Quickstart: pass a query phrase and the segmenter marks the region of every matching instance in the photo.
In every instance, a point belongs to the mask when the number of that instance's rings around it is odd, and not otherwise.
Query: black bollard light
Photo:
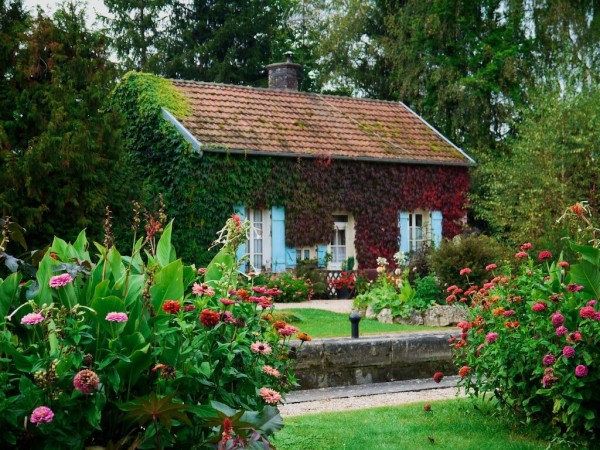
[[[356,312],[352,312],[349,317],[349,319],[351,323],[351,337],[354,338],[359,338],[359,323],[361,319],[361,315],[360,314]]]

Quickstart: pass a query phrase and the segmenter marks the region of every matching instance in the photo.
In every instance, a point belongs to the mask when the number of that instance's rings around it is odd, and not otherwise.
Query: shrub
[[[264,284],[271,289],[278,289],[283,292],[277,296],[277,301],[285,303],[293,303],[305,301],[311,299],[313,295],[312,284],[309,280],[287,272],[280,273],[274,273],[262,274],[253,282],[256,284]]]
[[[329,294],[328,291],[324,273],[319,271],[317,259],[312,259],[308,260],[297,260],[296,275],[297,277],[306,279],[310,281],[312,285],[313,295],[314,298],[327,298]]]
[[[553,260],[550,252],[541,252],[533,257],[527,255],[528,244],[516,255],[526,262],[514,270],[489,268],[490,283],[483,289],[471,290],[472,307],[468,321],[459,325],[464,332],[452,344],[461,377],[459,384],[474,395],[489,393],[498,398],[500,405],[531,420],[554,427],[556,439],[563,447],[576,440],[587,448],[598,447],[596,436],[600,428],[600,418],[598,411],[600,396],[597,385],[600,380],[600,348],[597,344],[600,337],[600,313],[595,299],[600,298],[600,250],[591,246],[579,246],[572,243],[572,248],[581,253],[581,259],[574,266],[559,260]],[[450,290],[455,292],[459,289],[455,287]]]
[[[464,268],[470,268],[469,281],[481,287],[482,281],[488,276],[484,268],[491,263],[497,264],[508,257],[506,250],[492,238],[483,235],[463,237],[458,236],[451,240],[443,240],[439,248],[432,251],[430,258],[430,268],[439,278],[441,285],[445,288],[452,285],[461,285],[465,279],[460,274],[460,270]]]
[[[207,445],[233,448],[241,440],[271,448],[267,437],[284,426],[275,405],[295,383],[288,340],[298,329],[284,323],[271,324],[272,300],[266,287],[260,298],[236,287],[238,263],[234,253],[250,226],[235,217],[228,220],[219,238],[222,248],[201,276],[194,267],[182,264],[171,245],[171,225],[166,226],[158,241],[161,223],[146,227],[147,235],[137,240],[131,256],[122,256],[115,248],[94,244],[99,255],[91,257],[83,231],[72,245],[57,237],[41,261],[35,279],[21,285],[22,273],[14,273],[0,282],[0,448],[82,448],[87,446],[153,448],[199,448]]]
[[[441,301],[440,294],[441,296],[441,290],[438,279],[434,274],[431,274],[423,277],[417,277],[414,282],[415,286],[415,295],[409,305],[416,309],[421,311],[425,310],[436,303],[440,303]]]

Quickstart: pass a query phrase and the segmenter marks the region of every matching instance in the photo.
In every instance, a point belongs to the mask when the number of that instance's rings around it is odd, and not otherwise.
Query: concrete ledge
[[[295,372],[300,384],[300,389],[313,389],[338,386],[345,386],[387,382],[431,377],[435,371],[442,371],[448,374],[456,373],[452,361],[452,356],[448,341],[452,336],[457,336],[458,332],[445,332],[443,333],[415,333],[364,337],[357,339],[343,338],[315,340],[304,344],[298,355],[298,362]]]

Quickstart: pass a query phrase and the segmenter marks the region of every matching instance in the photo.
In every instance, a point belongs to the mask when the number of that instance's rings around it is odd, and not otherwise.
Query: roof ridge
[[[396,100],[384,100],[365,97],[352,97],[314,92],[287,90],[283,90],[270,88],[242,85],[238,85],[222,83],[192,80],[188,80],[168,78],[167,80],[174,82],[181,83],[195,84],[231,88],[237,88],[249,90],[255,90],[261,92],[269,92],[282,95],[288,95],[288,94],[304,96],[312,96],[332,98],[347,101],[362,101],[375,102],[405,107],[405,105],[402,101]]]

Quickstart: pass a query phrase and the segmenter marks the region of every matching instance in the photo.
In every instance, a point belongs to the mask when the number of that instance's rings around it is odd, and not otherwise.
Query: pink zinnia
[[[595,300],[591,300],[587,302],[586,305],[587,306],[592,306],[596,305],[597,301]]]
[[[528,250],[532,248],[532,244],[530,243],[523,243],[525,244],[521,245],[520,249],[523,251]]]
[[[584,289],[584,286],[575,284],[576,283],[569,283],[566,288],[568,292],[578,292]]]
[[[41,406],[35,409],[34,409],[30,417],[30,421],[38,426],[42,423],[48,423],[52,422],[54,415],[53,411],[49,408],[45,406]]]
[[[471,269],[467,267],[468,268],[465,268],[461,269],[459,273],[462,277],[462,275],[467,275],[471,273]]]
[[[564,326],[560,326],[556,328],[556,334],[557,336],[561,336],[566,334],[568,333],[568,329]]]
[[[556,359],[554,355],[552,354],[548,354],[543,357],[543,365],[548,366],[554,364],[556,361]]]
[[[589,372],[588,368],[584,365],[578,365],[575,369],[575,375],[580,378],[583,377],[587,376]]]
[[[66,285],[72,282],[73,278],[67,273],[65,273],[60,275],[51,277],[49,282],[49,286],[52,288],[58,288]]]
[[[96,373],[88,369],[84,369],[76,374],[73,380],[73,385],[75,389],[84,393],[89,394],[97,390],[100,380]]]
[[[235,304],[235,301],[232,300],[227,298],[220,298],[219,300],[222,304],[226,306],[230,305]]]
[[[290,325],[286,325],[286,326],[278,330],[278,333],[282,336],[290,336],[297,332],[298,330],[298,328]]]
[[[259,393],[263,398],[266,403],[276,404],[277,403],[281,400],[281,395],[276,391],[275,390],[264,387],[262,388],[261,388]]]
[[[551,319],[552,325],[556,328],[564,324],[565,320],[564,316],[559,312],[555,312],[557,313],[552,314]]]
[[[263,296],[262,298],[261,296],[258,302],[258,305],[264,309],[267,309],[271,307],[272,305],[272,301],[267,297]]]
[[[271,353],[272,351],[271,347],[267,343],[263,343],[259,341],[258,341],[250,345],[250,350],[255,353],[267,355]]]
[[[562,261],[557,264],[559,266],[557,267],[561,267],[564,268],[569,267],[570,264],[566,261]]]
[[[44,317],[39,313],[29,313],[24,316],[21,320],[21,324],[29,325],[33,325],[41,323],[44,319]]]
[[[528,254],[526,252],[522,251],[520,252],[519,252],[514,255],[516,259],[524,258],[528,257]]]
[[[272,367],[268,365],[264,365],[266,366],[263,366],[263,372],[267,374],[276,377],[274,378],[279,378],[280,376],[280,372]]]
[[[267,290],[268,289],[264,286],[256,287],[258,286],[254,286],[250,289],[256,293],[258,293],[262,294],[266,292]]]
[[[502,313],[504,317],[508,317],[513,315],[515,314],[515,310],[507,310]]]
[[[545,251],[541,251],[538,255],[538,260],[541,261],[542,261],[553,258],[551,252],[544,250]]]
[[[565,346],[562,351],[563,355],[567,358],[570,358],[574,356],[575,354],[575,350],[573,347],[569,346]]]
[[[531,307],[532,311],[539,312],[544,311],[547,309],[547,305],[543,302],[538,302]]]
[[[192,287],[192,292],[197,295],[206,295],[211,297],[215,295],[215,293],[213,289],[205,283],[201,284],[197,283],[194,283]]]
[[[486,340],[488,343],[492,343],[496,341],[497,340],[499,336],[498,333],[492,332],[486,334]]]
[[[581,308],[579,313],[581,317],[585,319],[594,318],[595,314],[595,309],[591,306],[586,306],[582,308]]]
[[[488,264],[485,268],[486,271],[489,271],[497,268],[497,265],[493,263],[492,264]]]
[[[125,322],[129,319],[126,313],[118,312],[111,312],[107,314],[105,319],[108,321],[115,322]]]
[[[458,287],[455,285],[451,285],[453,286],[449,286],[446,290],[448,294],[449,293],[453,291],[458,290]]]

